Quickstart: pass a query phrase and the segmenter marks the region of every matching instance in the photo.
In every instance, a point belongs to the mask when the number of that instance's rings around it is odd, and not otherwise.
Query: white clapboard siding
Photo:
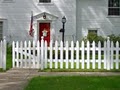
[[[107,41],[104,41],[104,45],[102,45],[100,41],[97,43],[96,44],[94,40],[91,44],[89,41],[85,42],[84,41],[80,42],[77,41],[75,44],[73,41],[69,43],[68,41],[64,42],[64,44],[61,40],[61,42],[55,41],[56,42],[50,41],[50,42],[48,45],[47,42],[43,40],[43,37],[40,43],[38,40],[37,42],[33,41],[34,42],[28,41],[30,42],[24,41],[26,42],[13,42],[13,67],[22,68],[38,68],[42,69],[42,70],[46,68],[51,69],[104,69],[108,70],[113,69],[119,69],[119,65],[120,61],[119,54],[120,51],[119,42],[114,43],[108,39]]]

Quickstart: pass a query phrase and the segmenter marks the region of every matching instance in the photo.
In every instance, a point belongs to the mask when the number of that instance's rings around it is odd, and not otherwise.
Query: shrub
[[[82,39],[85,43],[85,45],[88,40],[90,43],[91,44],[94,40],[97,46],[98,41],[99,42],[100,40],[102,46],[103,44],[106,39],[107,38],[105,38],[101,36],[96,36],[98,35],[94,33],[90,33]]]
[[[116,35],[112,34],[107,36],[110,37],[110,41],[113,41],[115,44],[117,41],[120,42],[120,35]]]

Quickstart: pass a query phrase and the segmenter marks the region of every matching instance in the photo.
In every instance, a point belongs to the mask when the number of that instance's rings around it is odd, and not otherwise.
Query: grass
[[[44,77],[46,76],[42,76],[40,77],[36,77],[30,80],[29,84],[26,86],[24,90],[120,90],[120,86],[119,84],[120,80],[120,76],[58,76],[52,77],[48,76]]]
[[[11,67],[12,69],[12,46],[7,45],[7,57],[6,64],[6,68],[8,71]]]
[[[12,53],[8,53],[7,55],[6,68],[8,71],[11,67],[12,69]]]
[[[45,69],[43,70],[38,70],[41,72],[120,72],[120,69],[116,70],[118,69],[107,70],[105,69]]]
[[[76,69],[76,63],[74,63],[74,68],[71,68],[71,63],[68,63],[68,69],[66,69],[66,64],[64,61],[63,66],[62,70],[60,67],[60,62],[58,63],[58,67],[59,68],[55,69],[55,63],[52,63],[52,70],[50,67],[50,63],[47,63],[47,68],[43,69],[45,70],[40,70],[38,71],[45,72],[120,72],[120,69],[116,69],[116,65],[114,62],[113,67],[114,68],[110,70],[104,69],[104,63],[101,63],[101,69],[98,69],[98,63],[95,63],[95,69],[93,69],[93,68],[92,65],[93,67],[92,63],[90,63],[90,67],[91,68],[87,69],[87,65],[85,62],[84,67],[84,68],[83,70],[81,65],[83,64],[81,64],[79,65],[79,69]],[[120,67],[120,66],[119,65],[119,67]]]

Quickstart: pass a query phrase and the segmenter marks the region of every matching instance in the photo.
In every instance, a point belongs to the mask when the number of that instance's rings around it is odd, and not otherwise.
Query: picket
[[[72,40],[71,45],[71,69],[75,68],[74,67],[74,44]]]
[[[45,69],[44,68],[44,41],[42,36],[41,45],[41,70]]]
[[[92,64],[92,68],[95,69],[95,62],[96,64],[95,57],[95,42],[93,40],[92,47],[92,61],[93,59]]]
[[[45,41],[45,68],[47,68],[47,50],[48,52],[47,48],[48,50],[47,45],[47,41]],[[38,47],[39,47],[39,46],[38,45]],[[40,52],[40,49],[39,50]],[[39,54],[40,54],[40,53],[39,52]]]
[[[113,63],[114,56],[114,52],[113,54],[114,50],[113,52],[114,48],[113,41],[111,41],[111,50],[110,48],[111,52],[110,50],[111,54],[111,58],[110,56],[111,60],[110,63],[111,61],[111,69],[113,69],[113,67],[114,63],[113,65],[114,61]]]
[[[63,69],[63,54],[64,56],[63,51],[63,42],[61,40],[60,44],[61,48],[60,46],[60,68]]]
[[[76,69],[79,69],[79,61],[80,63],[79,58],[79,42],[77,40],[76,45]]]
[[[116,45],[116,69],[119,69],[119,42],[117,40]]]
[[[103,49],[104,53],[103,57],[104,55],[104,61],[103,59],[104,65],[104,69],[106,69],[107,68],[106,63],[107,56],[106,53],[107,55],[107,50],[106,41],[104,41],[104,48]]]
[[[28,60],[29,58],[28,65],[30,69],[31,65],[31,61],[32,61],[30,57],[31,57],[31,43],[32,42],[28,41]],[[23,58],[23,54],[21,53],[22,54],[22,58]]]
[[[101,56],[102,58],[101,53],[101,42],[99,40],[98,45],[98,69],[101,69],[101,64],[102,60]]]
[[[58,69],[58,42],[56,40],[55,45],[55,68]]]
[[[49,52],[50,58],[50,67],[52,70],[53,62],[53,58],[52,60],[53,55],[53,51],[52,40],[50,43],[50,49],[49,47],[50,54]]]
[[[107,58],[106,56],[107,64],[106,62],[107,66],[107,70],[110,70],[110,60],[111,62],[110,55],[110,41],[108,37],[107,44],[107,49],[106,54]]]
[[[101,42],[95,43],[94,40],[91,44],[88,40],[86,43],[83,40],[80,45],[78,41],[75,44],[73,41],[69,44],[68,40],[64,43],[64,47],[62,41],[59,43],[57,40],[53,45],[53,41],[50,41],[50,42],[49,46],[46,41],[43,40],[43,37],[40,43],[38,40],[37,42],[33,41],[34,42],[28,41],[30,42],[24,41],[26,42],[13,42],[13,67],[22,68],[39,68],[43,70],[44,68],[57,69],[108,69],[106,70],[115,69],[119,69],[119,61],[120,63],[119,52],[120,52],[119,41],[118,43],[117,41],[115,46],[114,43],[108,39],[107,41],[104,41],[104,45],[101,45]]]
[[[82,69],[86,68],[85,67],[85,46],[83,40],[82,43],[81,49],[82,55],[81,54],[82,58]]]
[[[69,54],[69,45],[67,40],[66,42],[66,48],[65,46],[66,50],[65,49],[66,53],[66,69],[70,68],[69,67],[69,57],[68,59],[69,55],[68,52]]]
[[[86,61],[87,65],[87,69],[90,69],[90,43],[91,42],[87,41],[87,49],[86,47],[87,53],[87,63]]]

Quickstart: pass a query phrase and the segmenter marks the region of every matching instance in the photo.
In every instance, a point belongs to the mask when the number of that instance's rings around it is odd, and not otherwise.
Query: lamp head
[[[46,14],[44,12],[43,19],[46,19]]]
[[[66,18],[65,15],[62,19],[62,23],[66,23]]]

